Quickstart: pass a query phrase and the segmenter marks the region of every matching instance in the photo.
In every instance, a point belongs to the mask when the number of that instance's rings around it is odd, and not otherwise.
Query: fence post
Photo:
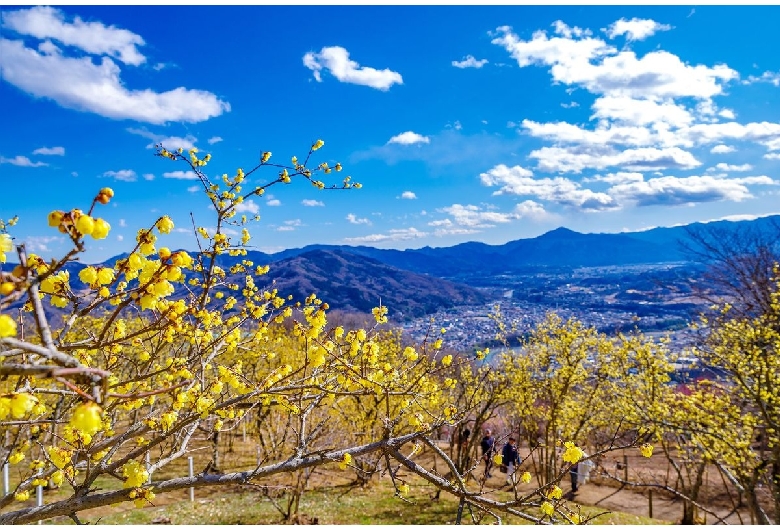
[[[193,462],[193,457],[189,455],[188,459],[189,477],[192,478],[194,477]],[[190,502],[194,502],[195,496],[195,488],[191,486],[189,490],[189,494]]]
[[[151,483],[152,481],[152,473],[153,472],[149,471],[151,467],[151,460],[150,453],[148,450],[145,455],[145,459],[146,469],[148,473],[148,478],[147,483]]]
[[[9,470],[9,464],[6,462],[3,467],[3,492],[4,496],[8,495],[10,491]]]
[[[624,474],[624,481],[628,483],[628,456],[624,454],[623,456]]]
[[[36,506],[39,507],[43,506],[43,486],[39,484],[36,488]],[[43,520],[38,520],[37,524],[39,525],[43,524]]]
[[[649,518],[653,518],[653,489],[649,490]]]

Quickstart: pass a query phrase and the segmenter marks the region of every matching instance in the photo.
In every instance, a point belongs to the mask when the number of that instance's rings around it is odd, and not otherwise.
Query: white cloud
[[[148,181],[152,181],[155,179],[155,175],[150,173],[146,173],[142,175],[145,180]]]
[[[366,236],[347,238],[344,239],[345,242],[356,243],[375,243],[387,241],[399,241],[417,239],[428,236],[428,233],[420,231],[412,227],[407,229],[394,229],[390,230],[385,234],[374,234]]]
[[[118,242],[122,242],[124,240],[124,236],[120,234],[119,233],[116,237],[116,239]]]
[[[743,172],[752,170],[753,166],[749,164],[735,165],[724,163],[719,163],[713,168],[709,168],[716,170],[730,172]]]
[[[484,186],[502,186],[499,190],[493,192],[494,196],[506,194],[522,196],[531,196],[588,211],[613,209],[618,207],[614,200],[607,194],[584,188],[578,183],[566,178],[560,177],[535,179],[530,171],[519,166],[510,168],[505,165],[501,164],[480,175],[480,180]]]
[[[411,145],[420,143],[424,143],[426,144],[430,143],[430,138],[426,136],[421,135],[411,131],[408,131],[392,137],[386,144],[392,144]]]
[[[417,197],[415,193],[411,191],[405,191],[401,194],[400,198],[403,199],[417,199]]]
[[[675,205],[702,202],[710,202],[727,200],[739,202],[752,197],[746,184],[757,184],[770,185],[774,182],[766,177],[759,177],[744,179],[727,179],[710,176],[693,176],[685,177],[663,176],[645,181],[620,184],[610,188],[609,193],[622,201],[632,202],[639,206],[660,205]]]
[[[607,95],[596,99],[592,107],[594,112],[590,119],[609,119],[636,125],[645,125],[661,122],[666,123],[674,127],[683,127],[691,124],[694,118],[683,106],[677,105],[671,100],[661,101],[650,99],[638,99],[626,96]]]
[[[103,173],[103,176],[110,177],[114,178],[115,180],[127,182],[135,182],[137,179],[137,175],[135,171],[130,169],[123,169],[125,170],[113,171],[107,171]]]
[[[224,141],[222,140],[224,139],[218,136],[214,136],[214,137],[208,139],[207,142],[211,145]]]
[[[591,30],[587,29],[583,29],[576,26],[572,27],[569,26],[562,21],[558,20],[552,24],[555,33],[562,36],[566,38],[588,36],[592,35]]]
[[[188,150],[196,146],[197,138],[190,134],[185,137],[170,136],[154,133],[144,128],[139,129],[130,127],[125,130],[131,133],[151,140],[152,142],[145,147],[150,148],[154,148],[158,143],[169,150],[175,151],[180,148],[184,150]]]
[[[780,160],[780,153],[770,153],[763,155],[764,160],[765,159],[772,160]]]
[[[22,167],[37,167],[48,166],[48,164],[43,162],[32,162],[28,157],[19,155],[12,158],[7,158],[0,155],[0,164],[4,164],[6,163]]]
[[[41,155],[51,155],[64,156],[65,152],[65,147],[42,147],[34,150],[32,154]]]
[[[352,224],[363,224],[370,225],[371,223],[369,219],[365,218],[358,218],[355,214],[351,213],[349,213],[346,217],[347,220]]]
[[[774,72],[766,71],[760,76],[750,76],[742,83],[749,84],[760,82],[767,82],[772,84],[777,87],[780,86],[780,72]]]
[[[120,78],[120,68],[111,58],[103,56],[97,65],[91,57],[69,57],[59,54],[46,55],[24,45],[22,41],[0,38],[0,63],[5,81],[36,97],[49,99],[66,108],[89,112],[113,119],[128,119],[157,124],[174,121],[181,122],[200,122],[219,115],[230,110],[230,105],[209,92],[181,87],[159,93],[149,89],[138,90],[128,89]]]
[[[3,27],[24,35],[28,35],[41,39],[53,39],[67,46],[73,46],[94,55],[107,55],[130,65],[137,66],[144,63],[146,59],[137,49],[145,44],[141,36],[127,30],[105,25],[99,22],[85,22],[77,15],[72,22],[66,21],[64,12],[50,7],[38,6],[25,10],[5,12],[3,18]]]
[[[478,60],[471,55],[467,55],[462,61],[452,61],[452,66],[463,69],[468,68],[475,68],[479,69],[489,62],[487,59]]]
[[[184,171],[180,170],[169,172],[164,172],[162,177],[171,179],[192,180],[197,180],[199,178],[195,172],[191,170]]]
[[[281,206],[281,202],[279,199],[275,199],[269,198],[270,199],[266,201],[266,205],[270,207],[276,207]]]
[[[356,62],[349,59],[349,52],[344,48],[336,46],[322,48],[319,53],[310,52],[305,54],[303,58],[304,65],[314,72],[314,77],[318,82],[322,82],[321,71],[326,68],[335,78],[342,82],[368,86],[380,90],[386,91],[394,84],[403,84],[402,75],[389,69],[379,70],[369,67],[362,67]]]
[[[316,200],[309,199],[305,199],[301,201],[301,205],[308,207],[320,207],[324,206],[324,202]]]
[[[26,250],[34,252],[50,252],[51,250],[48,244],[55,243],[60,243],[64,242],[64,237],[60,236],[28,236],[25,241]]]
[[[736,118],[735,114],[732,110],[728,109],[724,109],[719,112],[718,111],[718,115],[726,119],[730,119],[732,120]]]
[[[447,213],[453,220],[456,225],[472,228],[488,228],[493,227],[497,224],[505,224],[517,219],[528,218],[540,219],[548,215],[541,204],[529,200],[516,205],[513,211],[507,212],[490,211],[474,205],[466,205],[456,204],[439,209],[440,212]],[[451,221],[447,219],[442,221],[428,223],[432,226],[453,226]]]
[[[239,204],[235,205],[235,211],[238,213],[250,213],[256,215],[259,213],[259,205],[252,200],[253,199],[248,199]]]
[[[567,37],[548,37],[545,31],[536,31],[530,41],[524,41],[511,31],[508,26],[499,27],[492,42],[505,48],[521,67],[537,64],[549,66],[554,81],[568,85],[579,85],[596,94],[645,98],[667,98],[687,96],[704,99],[723,93],[722,83],[737,79],[738,73],[724,65],[706,66],[685,64],[677,56],[662,50],[653,51],[640,58],[631,50],[618,51],[600,39],[588,37],[579,39]]]
[[[191,193],[195,193],[202,189],[201,186],[195,185],[194,185],[187,188],[187,191]]]
[[[303,226],[303,222],[299,219],[290,220],[284,221],[284,224],[276,229],[278,231],[294,231],[298,227]]]
[[[732,146],[721,144],[714,146],[710,151],[711,153],[716,154],[726,154],[734,152],[736,149]]]
[[[537,150],[532,151],[529,156],[538,160],[538,168],[543,171],[550,172],[568,172],[579,173],[585,169],[601,169],[618,166],[625,169],[643,171],[669,168],[682,169],[692,169],[702,164],[691,153],[676,147],[659,149],[652,147],[646,147],[619,151],[611,149],[588,149],[553,147],[544,147]]]
[[[122,227],[127,227],[126,220],[122,218],[122,219],[119,220],[119,226]]]
[[[620,35],[626,35],[626,40],[631,41],[636,41],[643,40],[659,31],[667,31],[672,29],[670,25],[662,24],[649,19],[632,18],[630,21],[622,18],[610,25],[607,31],[608,36],[611,40]]]

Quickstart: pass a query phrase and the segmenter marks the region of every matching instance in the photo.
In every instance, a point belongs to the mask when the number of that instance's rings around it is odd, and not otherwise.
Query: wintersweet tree
[[[367,455],[380,455],[400,497],[411,487],[397,472],[404,468],[485,514],[513,513],[532,521],[575,520],[574,513],[548,489],[534,497],[502,502],[466,486],[456,468],[429,436],[443,425],[460,423],[471,410],[460,410],[455,400],[452,358],[441,353],[442,338],[402,348],[376,331],[387,321],[387,307],[374,309],[374,328],[349,330],[328,324],[328,304],[314,295],[295,301],[272,288],[260,289],[256,282],[269,268],[246,259],[250,220],[239,214],[239,205],[271,188],[302,180],[319,189],[359,189],[348,177],[329,187],[321,179],[341,170],[341,164],[312,164],[311,158],[325,143],[316,141],[303,160],[277,165],[265,151],[256,167],[210,178],[204,171],[211,155],[199,158],[197,150],[172,152],[159,145],[157,156],[189,167],[198,177],[214,217],[205,222],[193,217],[199,251],[170,250],[164,239],[179,221],[164,214],[139,231],[127,255],[109,265],[74,266],[74,262],[92,241],[107,237],[111,227],[98,213],[114,197],[111,188],[100,189],[86,209],[53,210],[48,225],[68,237],[73,248],[59,259],[47,259],[27,252],[24,243],[11,239],[12,222],[0,224],[0,262],[15,251],[20,265],[0,270],[0,426],[3,438],[2,464],[9,463],[14,479],[11,493],[0,499],[0,524],[28,523],[65,515],[78,522],[82,510],[128,501],[141,508],[153,502],[155,495],[184,488],[261,482],[270,478],[330,464],[346,471]],[[249,413],[256,420],[258,436],[268,441],[259,464],[237,472],[220,471],[220,453],[215,452],[213,465],[191,477],[154,480],[157,472],[185,458],[196,435],[217,440],[220,432],[233,430]],[[368,435],[335,437],[323,419],[351,411]],[[440,453],[453,475],[422,468],[415,460],[423,444]],[[60,494],[40,507],[31,506],[33,489],[45,483],[61,488]],[[263,184],[254,184],[261,170],[275,174]],[[62,320],[47,318],[47,305],[58,309]],[[573,462],[582,455],[572,443],[567,458]],[[274,327],[284,324],[289,332],[281,339]]]

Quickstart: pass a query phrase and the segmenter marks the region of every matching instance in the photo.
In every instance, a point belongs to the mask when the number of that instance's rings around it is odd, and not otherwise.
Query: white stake
[[[188,456],[189,477],[192,478],[194,477],[193,464],[193,458],[191,455],[189,458]],[[194,487],[190,487],[189,492],[190,502],[194,502],[195,496],[195,489]]]
[[[9,464],[5,463],[3,467],[3,492],[4,496],[8,495],[10,491],[9,472]]]
[[[39,507],[43,506],[43,486],[39,484],[36,488],[36,506]],[[40,520],[36,523],[39,525],[43,524],[43,522],[44,521]]]

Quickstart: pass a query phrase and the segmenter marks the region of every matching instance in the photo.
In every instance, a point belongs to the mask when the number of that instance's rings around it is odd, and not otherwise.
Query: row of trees
[[[83,267],[78,276],[85,289],[72,285],[67,264],[77,259],[89,240],[107,236],[111,227],[94,213],[114,196],[109,188],[100,189],[87,210],[54,210],[48,224],[71,239],[74,248],[60,259],[47,261],[10,242],[11,222],[0,226],[0,252],[17,254],[20,265],[0,270],[0,427],[4,442],[0,460],[13,466],[15,488],[0,500],[0,524],[27,523],[64,515],[78,522],[82,510],[125,501],[144,507],[162,492],[224,484],[260,484],[274,477],[290,477],[296,494],[283,512],[292,517],[314,468],[334,465],[364,484],[380,471],[389,472],[399,498],[409,493],[409,472],[458,498],[475,518],[513,514],[534,522],[587,522],[555,487],[583,453],[566,448],[584,447],[592,458],[629,448],[649,455],[655,445],[668,456],[680,478],[674,490],[697,507],[696,466],[714,462],[741,493],[759,522],[770,522],[756,495],[762,484],[771,484],[776,519],[780,510],[780,455],[777,448],[777,362],[779,301],[774,293],[768,311],[733,318],[726,307],[716,320],[704,322],[712,332],[698,353],[704,361],[723,368],[728,380],[695,387],[690,395],[677,394],[669,383],[673,358],[666,344],[636,334],[608,337],[578,323],[550,316],[523,345],[523,355],[497,354],[482,350],[471,356],[445,351],[446,334],[433,326],[423,342],[411,345],[387,326],[389,308],[375,308],[372,327],[347,326],[329,322],[327,300],[293,300],[272,289],[258,289],[254,280],[269,269],[245,259],[251,236],[239,205],[269,188],[302,180],[319,189],[359,189],[349,177],[330,187],[323,182],[342,165],[310,162],[324,142],[316,141],[303,159],[277,165],[266,151],[256,167],[212,180],[203,172],[211,157],[157,148],[159,157],[188,165],[198,176],[216,218],[196,227],[199,252],[172,251],[163,244],[175,221],[163,215],[138,233],[134,247],[111,267]],[[535,493],[497,502],[483,480],[470,478],[478,466],[474,440],[447,455],[432,439],[441,427],[469,424],[475,433],[499,416],[533,448]],[[219,436],[251,417],[261,449],[258,464],[239,472],[222,472]],[[152,481],[156,472],[185,458],[194,438],[203,434],[214,442],[212,464],[194,476]],[[39,484],[53,484],[70,493],[39,507],[29,506],[30,492]],[[416,460],[424,448],[441,458],[446,471],[423,468]],[[65,312],[62,322],[54,324],[45,316],[47,303]],[[262,185],[249,185],[249,177],[262,169],[275,175]],[[759,455],[751,443],[760,432],[770,450]],[[106,490],[106,477],[121,480]]]

